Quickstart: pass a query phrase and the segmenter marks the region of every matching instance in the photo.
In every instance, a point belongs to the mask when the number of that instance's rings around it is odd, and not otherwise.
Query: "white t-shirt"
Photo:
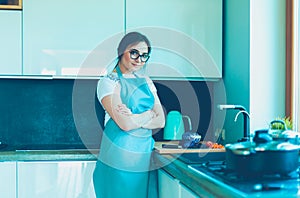
[[[110,116],[105,109],[101,101],[104,97],[110,95],[114,93],[115,88],[118,84],[119,82],[119,78],[117,73],[113,72],[112,73],[104,77],[98,81],[97,90],[97,97],[100,103],[101,104],[105,111],[105,115],[104,126],[105,126],[107,122],[110,118]],[[149,77],[145,77],[147,80],[149,88],[152,93],[156,94],[157,90],[153,82]]]

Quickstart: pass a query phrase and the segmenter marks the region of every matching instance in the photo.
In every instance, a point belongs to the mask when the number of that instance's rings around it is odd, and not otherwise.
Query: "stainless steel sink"
[[[210,152],[206,153],[192,153],[174,154],[175,158],[176,157],[180,160],[188,164],[198,164],[210,161],[224,161],[225,159],[225,152]]]

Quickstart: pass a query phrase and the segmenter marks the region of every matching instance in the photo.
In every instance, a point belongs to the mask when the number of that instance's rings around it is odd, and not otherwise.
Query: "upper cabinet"
[[[85,58],[96,52],[93,50],[107,39],[113,35],[124,31],[124,0],[112,0],[108,1],[102,0],[77,1],[71,0],[28,0],[23,2],[23,48],[24,60],[23,64],[24,70],[24,75],[47,75],[70,76],[98,76],[102,74],[100,70],[102,64],[94,60],[90,60],[87,64]],[[97,52],[97,58],[106,58],[106,51],[102,50]],[[115,49],[116,43],[112,43],[109,47]]]
[[[22,0],[0,0],[0,9],[22,9]]]
[[[0,25],[1,29],[0,34],[0,41],[1,45],[0,50],[0,75],[20,75],[22,72],[22,31],[21,27],[22,13],[16,10],[0,10]]]
[[[90,0],[85,2],[69,0],[23,0],[22,10],[0,10],[0,23],[3,30],[0,33],[0,40],[2,45],[0,57],[0,71],[1,75],[48,76],[71,77],[97,77],[102,76],[109,72],[116,62],[118,44],[125,32],[137,30],[148,36],[153,48],[150,60],[147,64],[146,71],[152,78],[183,79],[197,80],[204,79],[214,79],[222,77],[222,0],[154,0],[150,1],[142,0],[113,0],[109,1],[99,0]],[[22,1],[13,1],[19,3]]]
[[[197,78],[218,78],[222,77],[222,0],[162,0],[154,0],[150,1],[142,0],[126,0],[126,31],[137,30],[143,32],[149,37],[153,47],[153,51],[147,67],[148,67],[147,73],[154,77]],[[142,6],[146,6],[146,9],[141,9]]]

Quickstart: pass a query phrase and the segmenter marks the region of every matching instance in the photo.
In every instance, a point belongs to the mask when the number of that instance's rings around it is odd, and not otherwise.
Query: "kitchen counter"
[[[0,151],[0,161],[62,161],[66,160],[73,161],[93,161],[97,160],[97,156],[99,151],[98,149],[92,149],[88,150],[86,149],[82,149],[54,150],[15,150],[15,148],[11,148],[4,150]],[[182,161],[178,160],[174,156],[170,154],[166,154],[162,155],[157,152],[153,152],[154,160],[156,165],[163,168],[167,172],[175,177],[188,187],[193,190],[196,194],[203,195],[203,189],[209,191],[211,190],[204,187],[200,186],[211,186],[210,181],[208,180],[204,180],[193,172],[189,167],[188,169],[188,164],[183,163]],[[222,193],[224,189],[220,188],[219,190],[215,189],[213,190],[217,192],[220,192],[219,196],[224,197]]]
[[[260,191],[251,193],[250,195],[242,192],[226,184],[221,181],[209,176],[209,174],[205,172],[196,171],[191,168],[190,164],[186,163],[176,158],[180,155],[176,155],[168,154],[162,155],[155,152],[155,161],[157,166],[161,167],[168,173],[178,180],[193,191],[193,192],[201,197],[214,197],[231,198],[238,197],[236,198],[245,197],[281,197],[300,197],[300,185],[299,180],[292,184],[298,186],[299,191],[280,190]]]
[[[202,197],[211,197],[212,195],[215,197],[228,197],[232,198],[237,197],[242,197],[234,192],[228,191],[214,181],[206,175],[204,173],[203,175],[197,174],[191,169],[188,167],[189,165],[177,159],[172,155],[161,155],[156,153],[154,154],[156,165],[161,166],[164,170],[177,179],[183,184],[192,190],[196,194]]]
[[[99,150],[95,149],[94,150],[80,149],[80,150],[75,149],[76,150],[30,150],[4,151],[0,152],[0,161],[63,161],[61,160],[84,161],[97,160],[97,157]]]
[[[37,144],[15,145],[10,145],[0,144],[0,161],[61,161],[65,160],[74,161],[84,161],[97,160],[98,152],[99,154],[99,149],[96,148],[100,146],[92,145],[86,146],[82,144]]]
[[[161,154],[158,152],[153,152],[154,161],[157,168],[161,168],[178,180],[183,184],[193,191],[193,192],[201,197],[226,197],[230,198],[237,197],[249,197],[246,194],[233,188],[228,186],[212,177],[210,177],[208,173],[196,171],[191,168],[189,163],[177,158],[181,155],[171,154]],[[4,150],[6,149],[0,151],[0,161],[62,161],[66,160],[73,161],[93,161],[97,160],[97,156],[99,152],[99,149],[83,149],[51,150]],[[293,193],[289,194],[284,194],[281,190],[277,191],[261,192],[253,193],[250,197],[294,197],[298,197],[298,192]]]

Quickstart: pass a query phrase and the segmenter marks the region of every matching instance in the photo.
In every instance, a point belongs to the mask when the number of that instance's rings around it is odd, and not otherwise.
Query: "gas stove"
[[[300,188],[300,173],[299,169],[286,175],[273,174],[271,175],[251,175],[245,176],[239,175],[233,170],[227,170],[225,161],[210,161],[204,162],[200,164],[192,164],[188,167],[200,174],[204,174],[209,177],[220,185],[224,188],[231,189],[232,191],[241,192],[238,194],[244,194],[245,196],[257,194],[260,194],[264,192],[269,193],[278,193],[282,195],[287,195],[288,197],[297,196],[298,192]]]

